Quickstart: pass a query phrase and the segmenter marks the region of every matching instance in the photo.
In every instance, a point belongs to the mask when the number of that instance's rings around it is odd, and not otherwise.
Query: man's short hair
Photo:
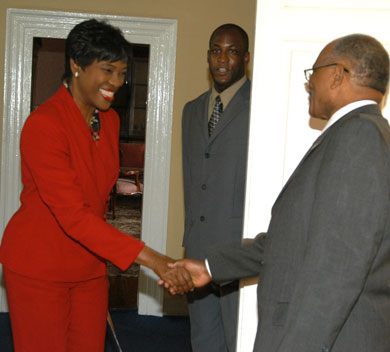
[[[387,88],[389,77],[389,56],[386,50],[380,42],[371,36],[360,34],[352,34],[338,39],[335,44],[330,55],[334,60],[341,59],[347,60],[350,63],[351,67],[352,78],[357,85],[365,87],[369,87],[379,91],[383,94],[385,94]]]
[[[209,48],[211,48],[211,44],[217,32],[225,30],[231,30],[231,29],[235,30],[239,33],[242,38],[245,52],[248,52],[249,46],[249,41],[248,36],[244,29],[243,29],[239,26],[235,24],[229,23],[220,26],[214,30],[210,37],[209,44]]]

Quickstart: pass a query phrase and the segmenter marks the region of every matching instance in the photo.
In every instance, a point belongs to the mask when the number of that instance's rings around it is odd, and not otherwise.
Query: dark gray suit
[[[386,352],[390,351],[390,220],[389,212],[390,199],[390,130],[377,105],[367,105],[349,113],[324,132],[305,156],[281,192],[272,209],[272,217],[267,234],[259,235],[253,243],[236,247],[218,248],[207,255],[213,277],[218,282],[260,274],[258,290],[258,307],[259,323],[254,350],[264,352]]]
[[[233,241],[240,244],[242,238],[243,212],[245,189],[248,133],[250,89],[250,83],[248,79],[234,96],[224,111],[211,137],[208,136],[208,108],[211,89],[184,107],[182,128],[183,142],[183,164],[185,207],[186,215],[183,245],[186,249],[187,257],[201,260],[205,258],[206,249],[211,246]],[[222,321],[218,322],[217,316],[223,314],[224,306],[228,309],[228,328],[223,320],[227,342],[234,345],[236,330],[238,299],[238,294],[236,289],[234,294],[223,295],[220,299],[211,294],[205,294],[206,298],[197,297],[194,302],[189,304],[191,323],[192,342],[195,351],[220,351],[218,339],[224,339]],[[210,335],[215,343],[215,347],[209,344],[205,347],[202,338],[196,338],[198,330]]]

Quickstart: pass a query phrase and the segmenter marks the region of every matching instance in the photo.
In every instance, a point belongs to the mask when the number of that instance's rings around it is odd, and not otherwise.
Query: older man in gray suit
[[[272,217],[267,234],[259,234],[252,243],[213,249],[206,255],[212,278],[218,283],[259,274],[258,299],[259,323],[254,350],[264,352],[386,352],[390,351],[390,131],[388,123],[381,115],[381,105],[387,88],[389,76],[389,56],[381,44],[373,38],[365,35],[355,34],[337,39],[326,46],[311,69],[305,70],[311,115],[328,120],[324,131],[307,153],[279,195],[272,209]],[[195,285],[200,286],[211,280],[204,262],[187,260],[179,264],[191,272]]]
[[[184,107],[182,124],[184,189],[186,218],[183,245],[186,249],[186,257],[204,261],[206,250],[211,246],[231,242],[241,243],[242,234],[244,195],[246,171],[250,89],[250,81],[245,77],[246,66],[249,61],[248,36],[242,28],[233,24],[226,24],[217,28],[211,35],[207,58],[213,82],[212,88]],[[194,352],[217,352],[234,351],[237,325],[238,295],[238,281],[222,286],[212,284],[188,295],[192,347]]]

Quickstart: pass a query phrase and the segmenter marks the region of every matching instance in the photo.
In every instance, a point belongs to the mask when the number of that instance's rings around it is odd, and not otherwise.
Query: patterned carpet
[[[112,211],[109,211],[107,215],[107,222],[122,232],[127,233],[137,238],[140,238],[141,228],[141,197],[136,196],[134,197],[118,195],[115,210],[115,219],[112,219]],[[118,268],[112,264],[108,262],[108,275],[115,276],[138,277],[139,271],[139,264],[132,264],[127,271],[123,272]]]
[[[140,234],[141,218],[141,197],[135,195],[134,197],[118,195],[116,204],[115,209],[115,219],[112,219],[112,211],[109,211],[107,215],[107,221],[112,225],[122,231],[133,235],[139,238]]]

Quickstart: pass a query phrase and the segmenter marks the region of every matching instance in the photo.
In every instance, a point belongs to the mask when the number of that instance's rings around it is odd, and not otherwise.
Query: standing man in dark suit
[[[246,77],[246,67],[249,61],[248,36],[242,28],[233,24],[226,24],[217,28],[211,35],[207,59],[213,82],[212,88],[184,106],[182,127],[184,188],[186,219],[183,245],[186,249],[186,257],[204,261],[206,251],[209,247],[227,242],[241,243],[242,234],[244,195],[246,172],[250,91],[250,82]],[[188,294],[192,347],[194,352],[231,352],[235,350],[238,308],[238,280],[225,286],[219,286],[212,283],[200,290]]]
[[[280,193],[272,209],[272,217],[267,234],[259,234],[252,243],[215,248],[207,254],[208,272],[204,262],[186,260],[181,264],[191,271],[196,285],[200,286],[210,281],[209,271],[215,283],[259,274],[258,299],[259,322],[254,350],[264,352],[350,352],[390,352],[390,127],[381,114],[381,105],[388,85],[389,73],[389,57],[383,46],[375,39],[365,35],[355,34],[337,39],[326,46],[311,69],[305,70],[309,100],[309,115],[328,120],[324,131],[307,153]]]

